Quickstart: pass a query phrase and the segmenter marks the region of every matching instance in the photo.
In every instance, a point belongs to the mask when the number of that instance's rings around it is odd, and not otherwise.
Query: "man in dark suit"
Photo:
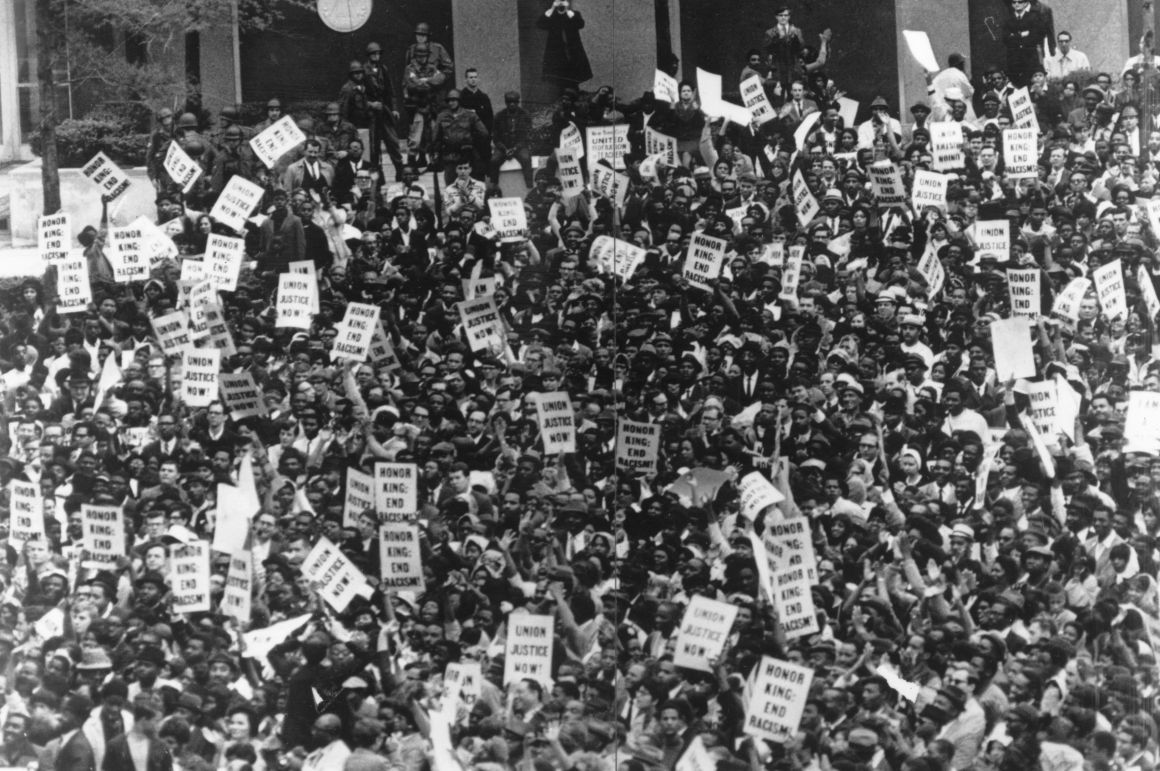
[[[60,723],[61,734],[46,745],[39,758],[39,767],[45,770],[52,769],[56,771],[96,771],[96,761],[92,746],[83,731],[79,730],[92,710],[92,701],[83,694],[78,693],[68,695],[62,707]]]
[[[181,446],[181,438],[179,434],[179,425],[175,416],[166,412],[158,417],[157,425],[159,437],[158,439],[145,445],[142,449],[142,457],[147,461],[151,458],[155,458],[159,461],[173,460],[179,463],[183,462],[186,453]]]
[[[1030,84],[1031,75],[1035,68],[1041,65],[1040,55],[1041,45],[1045,42],[1052,46],[1054,44],[1043,17],[1039,12],[1031,9],[1029,0],[1014,0],[1012,4],[1012,13],[1004,24],[1004,41],[1007,52],[1007,65],[1006,70],[1013,84],[1018,88]]]
[[[352,203],[355,199],[354,189],[358,186],[361,197],[372,195],[376,181],[373,177],[373,165],[362,158],[363,146],[359,139],[353,138],[344,145],[345,157],[335,162],[334,181],[334,195],[339,204]]]
[[[271,215],[262,223],[260,231],[260,253],[258,259],[261,269],[278,273],[288,271],[288,262],[305,260],[305,239],[301,221],[288,208],[289,195],[286,190],[278,189],[271,195],[274,209]]]
[[[163,712],[160,701],[156,696],[142,693],[134,699],[134,725],[129,731],[109,741],[102,764],[102,771],[172,771],[173,763],[167,745],[157,737],[157,727]],[[145,758],[144,767],[137,762],[140,758]]]

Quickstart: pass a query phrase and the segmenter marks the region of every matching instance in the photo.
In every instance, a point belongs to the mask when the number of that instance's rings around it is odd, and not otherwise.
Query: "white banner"
[[[235,291],[239,274],[244,257],[244,239],[214,234],[208,237],[205,261],[207,277],[219,291]]]
[[[498,348],[502,350],[506,345],[506,334],[494,300],[493,295],[459,303],[458,308],[464,330],[472,352],[489,351]]]
[[[306,137],[289,115],[286,115],[251,139],[250,144],[256,155],[268,168],[272,168],[283,155],[306,141]]]
[[[125,525],[121,506],[82,504],[82,541],[86,556],[82,563],[82,567],[100,570],[116,570],[118,561],[126,555]]]
[[[503,685],[530,678],[546,687],[551,684],[551,669],[555,621],[553,616],[535,615],[528,613],[513,613],[508,616],[508,625],[505,648]]]
[[[1040,271],[1036,269],[1007,269],[1007,275],[1009,296],[1012,314],[1016,316],[1025,316],[1032,319],[1037,319],[1041,314],[1041,292]]]
[[[942,289],[945,283],[946,274],[945,269],[934,250],[933,245],[928,242],[928,246],[918,264],[918,270],[926,282],[928,299],[934,299]]]
[[[1005,176],[1009,179],[1034,179],[1038,177],[1037,164],[1037,130],[1030,128],[1011,128],[1003,130],[1003,155],[1005,166]]]
[[[205,407],[217,400],[219,387],[220,351],[213,348],[204,349],[190,348],[185,353],[182,374],[182,402],[191,407]]]
[[[610,199],[618,207],[623,206],[630,182],[628,176],[614,171],[602,162],[592,166],[592,187],[600,195]]]
[[[281,273],[279,277],[276,311],[277,316],[276,327],[280,328],[287,327],[303,329],[309,329],[312,321],[311,303],[312,291],[309,278],[301,274],[289,273]]]
[[[695,670],[712,672],[709,661],[720,655],[725,645],[738,611],[737,606],[713,600],[701,595],[694,595],[691,599],[680,624],[673,657],[673,665]]]
[[[920,215],[925,207],[935,207],[945,211],[947,207],[947,193],[948,179],[947,175],[922,169],[915,169],[912,192],[912,204],[916,213]]]
[[[558,391],[559,392],[540,393],[536,401],[538,420],[546,456],[561,453],[571,453],[576,451],[576,429],[574,419],[574,411],[568,392]]]
[[[58,293],[57,312],[63,314],[87,311],[92,298],[87,259],[82,256],[68,258],[58,263]]]
[[[711,292],[720,274],[728,244],[725,240],[707,235],[700,231],[692,233],[688,254],[684,262],[683,275],[691,285]]]
[[[69,257],[69,245],[71,238],[70,216],[64,212],[51,215],[41,215],[38,219],[37,231],[38,235],[38,249],[41,259],[47,264],[54,264],[62,262]]]
[[[1127,320],[1128,309],[1121,260],[1117,259],[1093,270],[1092,275],[1102,314],[1109,322],[1118,318]]]
[[[250,372],[238,372],[219,374],[218,383],[223,401],[229,409],[231,419],[237,421],[252,416],[267,417],[268,411],[262,397],[262,393]]]

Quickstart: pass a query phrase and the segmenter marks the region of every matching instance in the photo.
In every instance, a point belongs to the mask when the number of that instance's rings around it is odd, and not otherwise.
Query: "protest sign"
[[[208,280],[208,270],[203,260],[195,260],[190,258],[186,258],[181,260],[181,268],[179,284],[184,284],[190,286],[197,283]]]
[[[111,200],[116,198],[126,191],[130,185],[130,180],[126,174],[102,152],[100,152],[81,168],[82,175],[100,189],[103,195]]]
[[[394,348],[384,329],[380,318],[375,328],[368,354],[369,360],[379,368],[384,369],[388,372],[393,372],[402,368],[402,364],[395,353]]]
[[[795,517],[769,523],[763,535],[763,543],[769,556],[769,566],[772,574],[790,568],[803,567],[812,586],[817,582],[817,561],[808,519],[801,517]]]
[[[187,348],[191,347],[191,340],[188,327],[188,316],[184,311],[178,310],[165,315],[153,318],[152,323],[156,337],[162,350],[166,356],[181,357]]]
[[[279,120],[255,136],[250,141],[250,145],[256,155],[268,168],[272,168],[283,155],[306,141],[306,137],[289,115],[285,115]]]
[[[425,585],[420,548],[418,526],[410,523],[397,522],[383,524],[380,531],[380,553],[381,589],[393,589],[397,591],[422,591]]]
[[[253,554],[248,548],[231,553],[224,592],[221,603],[221,611],[224,615],[232,617],[241,623],[249,622],[252,609],[253,577]],[[283,638],[276,641],[282,643]]]
[[[581,194],[584,189],[584,178],[579,156],[560,147],[556,152],[558,163],[558,170],[557,175],[561,182],[561,195],[565,198],[571,198]]]
[[[304,274],[283,273],[278,276],[278,286],[276,312],[277,314],[276,327],[280,328],[287,327],[309,329],[312,321],[311,303],[312,291],[309,279]]]
[[[378,517],[374,514],[375,504],[375,480],[373,475],[348,467],[346,471],[344,494],[343,523],[344,527],[357,527],[359,517],[369,510],[373,516]]]
[[[756,520],[763,511],[769,507],[777,504],[784,500],[784,496],[761,471],[753,471],[741,478],[738,488],[742,514],[748,519],[752,521]]]
[[[683,275],[691,285],[707,291],[713,291],[713,284],[720,274],[728,244],[725,240],[707,235],[700,231],[692,233],[688,254],[684,262]]]
[[[508,616],[509,627],[506,636],[503,682],[505,686],[524,679],[531,679],[547,687],[551,681],[551,667],[555,620],[552,616],[523,613],[513,613]]]
[[[616,449],[616,468],[634,473],[648,473],[656,471],[660,444],[660,424],[648,423],[620,419],[618,423]]]
[[[576,432],[574,418],[574,410],[568,393],[563,391],[539,393],[536,403],[538,421],[546,455],[576,452]]]
[[[918,63],[929,73],[937,73],[941,69],[934,54],[928,34],[924,31],[902,30],[903,37],[911,54]]]
[[[570,123],[561,133],[559,143],[559,149],[564,151],[579,158],[583,158],[585,155],[584,138],[580,130],[575,123]]]
[[[799,224],[804,227],[810,223],[820,210],[820,205],[810,190],[800,169],[794,172],[792,184],[793,200]]]
[[[665,164],[671,167],[679,166],[678,142],[675,137],[664,134],[646,126],[645,131],[645,149],[646,155],[652,155],[659,154],[663,156]]]
[[[220,351],[213,348],[190,348],[185,353],[182,374],[182,392],[181,397],[184,404],[191,407],[206,407],[217,399],[219,386]]]
[[[9,483],[10,513],[8,542],[15,549],[20,550],[25,542],[33,540],[40,540],[47,543],[43,503],[40,493],[39,487],[36,483],[14,480]]]
[[[458,722],[461,716],[465,718],[480,696],[482,689],[482,674],[480,661],[465,661],[448,663],[444,671],[441,712],[450,723]],[[461,706],[465,708],[461,713]]]
[[[1109,322],[1116,319],[1127,320],[1128,308],[1121,260],[1117,259],[1092,270],[1092,277],[1102,314]]]
[[[586,159],[590,174],[594,174],[595,169],[600,160],[606,160],[612,169],[624,169],[624,155],[631,151],[628,136],[628,124],[618,124],[609,126],[589,126],[585,128],[586,142]]]
[[[807,565],[798,565],[773,571],[771,575],[774,591],[775,605],[785,638],[790,640],[817,633],[819,629],[811,588],[814,583],[808,576]]]
[[[846,96],[840,96],[837,100],[839,111],[839,115],[843,122],[843,126],[850,127],[855,126],[860,102]],[[851,159],[852,164],[855,159]]]
[[[774,267],[783,267],[785,260],[785,242],[781,240],[776,240],[764,245],[762,251],[758,257],[758,261]]]
[[[804,258],[804,246],[794,245],[789,248],[789,254],[782,272],[782,284],[778,299],[796,305],[798,288],[800,283],[802,265]]]
[[[205,305],[202,309],[207,331],[210,346],[220,350],[222,358],[227,358],[236,354],[236,349],[223,312],[221,306],[215,299],[214,303]]]
[[[811,669],[769,657],[763,656],[757,670],[746,709],[745,733],[760,738],[782,743],[796,736],[813,676]]]
[[[379,461],[374,465],[374,506],[382,522],[414,520],[418,514],[418,467],[413,463],[398,463]]]
[[[1052,380],[1027,383],[1025,387],[1030,402],[1028,413],[1035,426],[1049,447],[1058,446],[1058,436],[1060,429],[1057,412],[1058,396],[1056,382]]]
[[[210,212],[211,218],[238,232],[244,231],[247,220],[259,204],[265,192],[263,188],[240,175],[231,177],[214,204]]]
[[[991,335],[997,378],[1001,384],[1009,379],[1034,377],[1036,373],[1033,352],[1030,337],[1030,321],[1024,317],[1014,317],[1007,319],[998,319],[991,322]]]
[[[244,657],[260,661],[264,661],[271,650],[277,645],[287,640],[295,632],[311,619],[311,614],[304,614],[294,618],[274,623],[267,627],[244,632],[242,636],[245,644],[242,649]]]
[[[926,291],[928,299],[934,299],[942,289],[945,283],[946,272],[934,249],[932,244],[929,243],[918,264],[918,270],[926,283]]]
[[[321,537],[303,562],[301,568],[303,576],[316,585],[322,598],[338,613],[344,612],[352,600],[366,585],[366,578],[343,552],[326,537]]]
[[[506,334],[495,303],[494,295],[458,303],[458,308],[464,330],[470,347],[473,352],[490,351],[497,348],[503,349],[506,344]]]
[[[302,260],[298,261],[289,262],[287,266],[289,273],[296,274],[304,276],[308,279],[310,288],[310,311],[313,315],[320,311],[318,290],[319,282],[318,272],[315,265],[312,260]]]
[[[115,570],[119,559],[126,556],[125,526],[121,506],[81,504],[82,518],[82,542],[86,555],[82,562],[82,567],[100,570]]]
[[[199,282],[188,289],[188,327],[191,340],[197,341],[207,337],[209,333],[206,312],[207,308],[218,305],[218,300],[212,281],[208,280]]]
[[[754,120],[761,126],[776,118],[776,112],[769,101],[760,77],[755,74],[741,81],[740,85],[742,101],[751,114]]]
[[[253,416],[265,417],[268,413],[262,394],[255,381],[251,372],[245,371],[233,373],[223,373],[219,375],[218,381],[221,395],[224,402],[230,410],[230,416],[232,420],[236,421]]]
[[[1140,452],[1152,455],[1160,455],[1160,394],[1151,391],[1133,390],[1128,393],[1128,405],[1124,430],[1125,445],[1123,449],[1124,453]]]
[[[343,321],[337,326],[338,332],[333,344],[331,354],[332,358],[348,358],[357,361],[366,361],[379,321],[380,308],[376,306],[364,303],[352,302],[347,305]]]
[[[604,163],[598,163],[592,169],[592,185],[594,190],[601,195],[612,200],[617,207],[623,206],[630,182],[629,178],[625,175],[614,171]]]
[[[1137,281],[1140,291],[1142,297],[1148,310],[1148,315],[1150,319],[1154,321],[1160,312],[1160,299],[1157,294],[1150,272],[1144,265],[1139,265],[1137,269]]]
[[[182,188],[182,193],[188,193],[203,172],[201,166],[190,157],[176,141],[171,141],[165,155],[163,166],[173,181]]]
[[[77,257],[69,257],[58,263],[58,299],[56,309],[58,313],[65,314],[87,311],[88,305],[92,302],[92,298],[87,259],[81,255]]]
[[[912,190],[912,203],[916,212],[920,214],[925,207],[934,207],[945,210],[947,204],[946,197],[948,182],[947,175],[922,169],[915,169]]]
[[[963,132],[960,124],[952,121],[943,121],[930,123],[931,147],[934,169],[939,172],[963,168],[965,164],[965,155],[963,151]]]
[[[1032,101],[1027,87],[1022,87],[1013,91],[1008,98],[1008,103],[1012,116],[1012,125],[1017,128],[1028,128],[1038,133],[1039,126],[1035,111],[1035,107]]]
[[[259,511],[259,505],[249,498],[249,494],[238,485],[219,482],[217,486],[217,515],[211,547],[214,551],[231,554],[245,547],[250,528],[250,520]]]
[[[870,165],[867,169],[871,182],[873,195],[879,208],[886,208],[898,206],[905,206],[908,200],[899,169],[895,164],[888,160],[883,160]]]
[[[205,259],[207,277],[218,291],[235,291],[239,274],[244,257],[244,239],[216,234],[210,234],[208,238]]]
[[[1040,270],[1034,269],[1007,269],[1008,290],[1012,314],[1016,316],[1025,316],[1032,319],[1038,318],[1041,314],[1041,293]]]
[[[695,595],[691,599],[680,624],[672,660],[676,666],[708,672],[712,670],[708,660],[718,657],[723,649],[738,611],[737,606],[713,600],[701,595]]]
[[[1006,170],[1005,176],[1010,179],[1034,179],[1038,176],[1037,165],[1037,130],[1030,128],[1008,128],[1003,131],[1003,156]]]
[[[679,89],[677,80],[670,75],[660,70],[655,70],[653,90],[654,95],[657,100],[668,102],[675,105],[679,102]]]
[[[1081,276],[1071,280],[1055,298],[1055,302],[1050,311],[1057,316],[1072,321],[1079,321],[1079,306],[1092,283],[1090,279]]]
[[[499,233],[501,242],[509,243],[521,241],[527,233],[528,225],[523,199],[516,197],[488,199],[488,204],[493,226]]]
[[[200,539],[191,543],[172,546],[170,583],[172,590],[173,611],[179,613],[210,611],[210,550],[208,542]]]
[[[165,259],[176,259],[179,253],[176,245],[170,235],[146,216],[142,215],[132,221],[131,226],[140,230],[142,234],[142,252],[151,268],[157,268]]]
[[[70,216],[66,213],[38,216],[37,229],[38,252],[41,258],[46,264],[54,264],[65,261],[69,255],[68,247],[71,237]]]
[[[974,233],[976,260],[985,255],[992,255],[1000,262],[1008,262],[1010,255],[1010,222],[1006,220],[983,220],[975,222]]]
[[[646,257],[646,250],[631,243],[608,236],[599,236],[594,240],[590,254],[590,260],[600,272],[613,274],[625,281],[629,280]]]

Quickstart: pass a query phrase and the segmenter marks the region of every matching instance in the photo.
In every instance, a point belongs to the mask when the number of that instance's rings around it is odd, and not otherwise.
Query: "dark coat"
[[[573,86],[591,79],[593,74],[579,31],[586,26],[582,16],[577,10],[568,13],[554,12],[538,17],[537,27],[548,32],[543,61],[543,80]]]
[[[102,766],[103,771],[172,771],[172,759],[168,749],[164,743],[155,739],[149,741],[146,769],[137,769],[132,758],[125,734],[111,740],[108,744]]]

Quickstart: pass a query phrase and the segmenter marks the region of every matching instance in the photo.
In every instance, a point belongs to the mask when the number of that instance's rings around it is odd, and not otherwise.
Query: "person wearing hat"
[[[212,170],[210,172],[210,191],[218,196],[234,176],[239,176],[252,182],[258,179],[258,162],[247,139],[244,129],[240,125],[232,124],[222,128],[220,141],[216,148]]]
[[[507,161],[514,159],[520,164],[526,186],[530,191],[535,187],[533,179],[533,169],[531,161],[531,116],[521,104],[521,94],[517,91],[509,91],[504,94],[505,107],[494,117],[492,138],[493,148],[490,158],[488,178],[493,184],[498,184],[500,167]]]
[[[175,136],[174,111],[168,107],[163,107],[157,111],[155,117],[156,123],[150,135],[149,146],[146,155],[146,172],[148,178],[158,192],[168,187],[171,181],[164,167],[165,158],[168,152],[168,148]]]
[[[480,118],[474,111],[465,108],[461,105],[460,92],[452,88],[446,95],[446,109],[439,113],[433,124],[431,140],[432,151],[443,160],[444,180],[447,185],[457,178],[457,167],[462,160],[466,148],[471,154],[471,175],[479,180],[485,175],[485,162],[481,159],[490,158],[490,134]]]
[[[889,145],[894,145],[901,141],[902,135],[902,129],[899,120],[891,116],[889,105],[885,98],[878,95],[870,104],[871,118],[858,126],[858,148],[873,148],[876,139],[881,138]]]

